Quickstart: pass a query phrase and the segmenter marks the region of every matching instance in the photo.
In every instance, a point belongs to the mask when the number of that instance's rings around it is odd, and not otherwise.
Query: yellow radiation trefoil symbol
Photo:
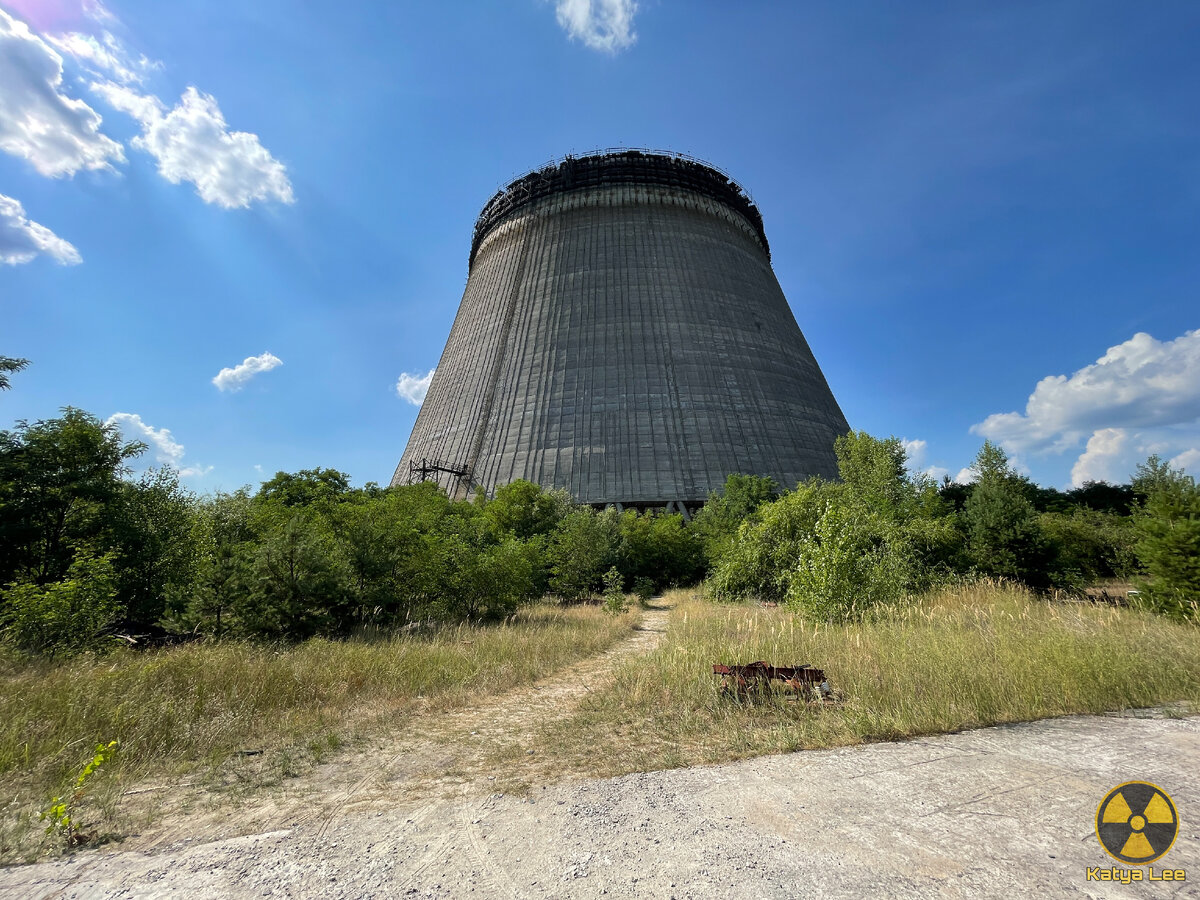
[[[1096,834],[1103,848],[1115,859],[1129,865],[1143,865],[1153,862],[1165,854],[1172,846],[1179,830],[1179,818],[1173,803],[1165,791],[1148,782],[1133,781],[1124,783],[1112,789],[1101,802],[1096,812]]]

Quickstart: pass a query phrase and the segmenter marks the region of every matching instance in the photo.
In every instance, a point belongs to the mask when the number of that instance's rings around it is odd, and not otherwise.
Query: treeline
[[[0,433],[0,622],[6,641],[32,653],[67,653],[98,646],[117,633],[161,638],[185,633],[283,640],[346,635],[368,627],[391,628],[428,620],[502,619],[523,602],[550,593],[572,601],[598,593],[611,569],[623,588],[649,594],[671,583],[693,583],[705,575],[703,545],[680,516],[646,516],[576,507],[565,493],[544,491],[525,481],[502,487],[491,500],[452,501],[432,483],[385,489],[372,484],[351,489],[346,475],[329,468],[278,474],[258,489],[198,498],[181,487],[173,469],[151,470],[137,479],[128,478],[128,462],[145,450],[144,444],[123,442],[117,429],[80,410],[66,409],[61,417]]]
[[[163,636],[185,634],[292,640],[400,627],[428,620],[501,619],[527,600],[550,594],[572,601],[616,586],[648,595],[669,585],[709,581],[717,598],[767,597],[825,619],[854,615],[948,577],[974,573],[1018,579],[1036,588],[1076,588],[1097,579],[1145,576],[1144,597],[1164,613],[1195,618],[1200,582],[1200,498],[1194,480],[1151,458],[1130,486],[1091,485],[1066,493],[1039,488],[1013,471],[1002,451],[987,443],[974,464],[979,476],[974,485],[936,484],[908,473],[901,443],[852,433],[836,443],[841,481],[810,480],[783,494],[767,479],[735,474],[689,523],[682,516],[576,507],[568,496],[521,481],[499,489],[494,497],[453,502],[431,482],[395,488],[351,488],[345,475],[330,468],[278,474],[258,489],[198,498],[180,486],[176,472],[159,468],[131,480],[127,464],[146,449],[85,412],[67,408],[61,417],[0,432],[0,627],[6,642],[30,653],[63,654],[110,644],[114,634]]]

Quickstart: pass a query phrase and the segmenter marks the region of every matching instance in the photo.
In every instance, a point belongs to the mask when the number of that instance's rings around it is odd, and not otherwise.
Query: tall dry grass
[[[595,607],[536,604],[499,625],[445,627],[425,634],[342,641],[318,639],[293,646],[268,646],[236,642],[197,644],[140,653],[128,651],[52,664],[0,654],[0,793],[7,807],[2,816],[24,815],[62,788],[99,741],[120,740],[120,752],[103,774],[110,787],[217,765],[238,752],[298,751],[310,755],[325,753],[353,737],[398,724],[417,710],[434,714],[480,695],[494,694],[541,677],[585,656],[600,652],[633,629],[634,614],[614,618]],[[10,861],[30,829],[0,828],[0,859]]]
[[[1044,601],[1012,585],[978,584],[945,588],[887,611],[871,622],[832,625],[807,622],[783,609],[712,604],[691,593],[679,592],[666,640],[656,652],[624,663],[610,688],[590,698],[576,716],[545,736],[580,770],[608,774],[739,758],[764,753],[896,739],[995,724],[1184,701],[1200,705],[1200,629],[1125,608]],[[741,703],[721,693],[713,663],[748,663],[756,659],[783,665],[808,663],[823,669],[845,701],[835,705],[807,705],[774,694]]]

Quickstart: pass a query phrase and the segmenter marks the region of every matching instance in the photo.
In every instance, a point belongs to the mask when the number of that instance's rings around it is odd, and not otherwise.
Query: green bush
[[[634,580],[633,590],[641,605],[646,606],[655,594],[655,585],[653,579],[646,577],[639,577]]]
[[[641,578],[649,578],[657,589],[700,582],[704,574],[704,549],[699,536],[687,526],[681,515],[627,510],[619,518],[619,531],[620,539],[617,552],[617,565],[626,583],[632,583]]]
[[[735,538],[716,563],[709,585],[714,598],[727,601],[754,597],[779,602],[786,598],[790,577],[805,541],[811,536],[821,516],[829,504],[842,502],[844,486],[818,479],[812,479],[797,486],[796,490],[760,507],[755,518],[742,523]]]
[[[603,578],[603,609],[614,616],[625,612],[628,608],[628,600],[623,589],[623,579],[616,567],[612,567],[605,574]]]
[[[827,621],[857,618],[869,610],[898,601],[912,582],[914,558],[910,547],[878,517],[841,505],[829,502],[812,530],[799,541],[797,562],[789,577],[786,598],[788,605],[808,617]]]
[[[601,586],[603,575],[616,561],[620,538],[617,516],[613,509],[599,513],[587,507],[579,507],[569,512],[557,526],[547,552],[550,574],[549,584],[551,589],[566,600],[575,600],[594,595]]]
[[[691,529],[703,546],[706,566],[710,570],[715,567],[725,553],[733,544],[742,523],[752,518],[761,507],[779,498],[778,486],[772,478],[735,473],[728,476],[721,491],[712,493],[693,519]]]
[[[111,555],[93,557],[80,554],[72,563],[64,579],[44,585],[29,582],[12,584],[3,592],[2,628],[5,641],[26,653],[51,656],[67,656],[112,645],[113,627],[121,619],[122,611],[117,595],[117,582]]]
[[[1052,552],[1051,577],[1057,586],[1066,587],[1084,586],[1099,579],[1128,578],[1134,573],[1138,565],[1135,552],[1136,534],[1131,518],[1077,506],[1069,513],[1045,513],[1039,516],[1039,526]]]
[[[960,544],[952,513],[939,497],[935,486],[925,479],[909,477],[905,465],[905,452],[898,438],[879,440],[861,432],[839,437],[835,444],[842,483],[811,479],[777,500],[763,505],[739,529],[737,537],[718,560],[708,585],[717,599],[759,598],[783,602],[816,618],[833,620],[857,617],[928,584],[952,568]]]
[[[1200,487],[1193,478],[1153,457],[1139,468],[1133,487],[1146,498],[1134,515],[1134,527],[1137,537],[1136,552],[1147,576],[1139,586],[1141,602],[1155,611],[1175,619],[1200,622]]]

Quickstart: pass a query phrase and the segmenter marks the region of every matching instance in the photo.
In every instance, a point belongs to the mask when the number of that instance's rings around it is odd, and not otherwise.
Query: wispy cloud
[[[284,166],[263,147],[257,135],[248,132],[230,131],[215,98],[192,87],[187,88],[176,106],[169,110],[156,96],[140,93],[126,85],[109,82],[92,83],[91,88],[116,109],[129,114],[142,125],[142,134],[133,140],[133,146],[148,152],[157,160],[159,173],[171,183],[191,182],[204,201],[226,208],[246,208],[253,202],[274,199],[286,203],[294,203],[294,194]]]
[[[414,405],[419,406],[423,403],[436,370],[432,369],[424,375],[405,373],[401,374],[395,386],[396,393],[401,398]]]
[[[41,174],[50,177],[72,176],[79,170],[112,169],[114,163],[125,162],[125,156],[121,145],[100,132],[102,117],[84,101],[68,97],[63,91],[63,59],[50,45],[21,22],[0,9],[0,150],[26,160]]]
[[[243,362],[234,367],[222,368],[220,372],[212,379],[212,383],[221,391],[235,392],[240,390],[248,381],[258,374],[275,368],[282,365],[282,360],[267,351],[257,356],[247,357]]]
[[[81,66],[93,75],[115,80],[123,84],[141,83],[150,71],[162,68],[162,64],[143,55],[135,60],[121,42],[110,32],[104,30],[99,37],[81,32],[70,32],[58,34],[45,34],[43,38],[61,52],[70,56]]]
[[[28,160],[41,174],[54,177],[73,174],[81,169],[105,169],[126,161],[123,146],[100,132],[101,116],[85,102],[63,94],[63,53],[93,77],[89,89],[118,111],[131,115],[141,126],[142,132],[131,144],[155,158],[159,173],[172,183],[190,182],[204,201],[225,208],[244,208],[261,201],[294,202],[294,193],[284,165],[264,147],[255,133],[230,130],[215,97],[188,86],[177,104],[170,108],[157,96],[141,87],[147,75],[162,64],[131,52],[106,27],[120,24],[100,2],[63,2],[59,15],[39,15],[35,4],[29,19],[51,25],[68,21],[86,30],[32,32],[26,24],[0,10],[0,149]]]
[[[117,22],[117,17],[99,0],[5,0],[4,5],[38,30],[45,32],[76,28],[94,23],[109,26]]]
[[[637,36],[633,29],[633,20],[638,8],[635,0],[556,0],[556,18],[571,39],[578,39],[590,48],[613,54],[628,48],[636,42]]]
[[[1135,465],[1151,453],[1177,454],[1200,446],[1200,330],[1193,330],[1164,343],[1143,332],[1109,349],[1101,358],[1070,375],[1054,375],[1041,379],[1028,399],[1024,413],[1013,412],[993,414],[971,428],[972,432],[994,440],[1012,452],[1061,453],[1078,448],[1086,439],[1086,445],[1072,468],[1072,484],[1077,486],[1089,480],[1124,480]]]
[[[203,476],[212,470],[212,466],[183,465],[185,447],[174,439],[169,429],[163,428],[155,428],[142,420],[139,414],[119,412],[109,417],[106,424],[116,425],[126,440],[136,440],[145,442],[149,447],[157,462],[175,468],[182,477]]]
[[[47,255],[61,264],[72,265],[80,263],[82,259],[76,248],[70,243],[54,234],[49,228],[28,219],[21,203],[13,198],[0,194],[0,263],[15,265],[30,262],[39,255]]]

